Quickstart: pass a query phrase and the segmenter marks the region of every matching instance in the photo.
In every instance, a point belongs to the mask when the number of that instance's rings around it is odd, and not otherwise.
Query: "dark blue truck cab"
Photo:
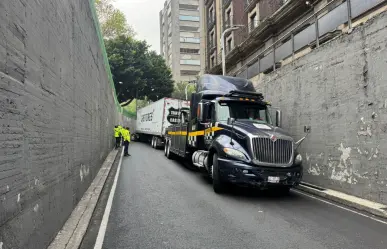
[[[226,183],[265,189],[275,188],[280,191],[287,192],[290,188],[299,184],[302,178],[303,172],[301,155],[297,153],[297,147],[305,137],[297,142],[281,127],[281,113],[277,110],[272,121],[272,111],[270,103],[265,101],[262,94],[256,92],[251,82],[241,78],[213,75],[203,75],[197,83],[197,92],[191,95],[190,113],[181,112],[181,123],[169,127],[166,132],[166,139],[165,154],[169,159],[173,156],[179,156],[191,160],[194,165],[204,170],[212,180],[214,191],[218,193],[223,191]]]

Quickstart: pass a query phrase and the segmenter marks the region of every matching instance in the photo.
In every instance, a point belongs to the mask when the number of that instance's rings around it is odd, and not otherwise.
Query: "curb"
[[[337,191],[329,189],[325,189],[308,183],[301,183],[296,189],[309,193],[313,195],[319,196],[324,198],[353,208],[358,210],[367,212],[374,215],[382,218],[387,219],[387,205],[371,201],[354,196],[350,195]]]
[[[101,193],[106,180],[117,156],[122,153],[118,153],[119,150],[114,149],[109,153],[101,167],[98,173],[81,199],[77,205],[74,209],[66,222],[55,238],[48,247],[48,249],[68,249],[79,248],[85,234],[89,225],[93,213]]]

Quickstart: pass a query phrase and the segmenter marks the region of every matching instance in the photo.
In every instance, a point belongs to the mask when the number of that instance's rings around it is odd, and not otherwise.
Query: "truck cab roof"
[[[206,75],[201,76],[198,82],[197,87],[197,92],[201,94],[203,99],[212,99],[208,96],[222,96],[231,92],[234,91],[255,92],[254,86],[251,81],[241,78],[226,76],[204,74]]]

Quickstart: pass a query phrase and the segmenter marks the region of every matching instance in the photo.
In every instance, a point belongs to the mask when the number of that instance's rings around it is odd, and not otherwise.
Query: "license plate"
[[[268,178],[268,182],[271,183],[279,183],[280,179],[280,177],[274,176],[269,176]]]

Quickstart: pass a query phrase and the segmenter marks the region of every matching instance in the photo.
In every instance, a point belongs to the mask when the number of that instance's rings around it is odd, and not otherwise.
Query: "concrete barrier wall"
[[[0,235],[0,248],[44,248],[49,244],[68,217],[97,173],[106,156],[113,146],[113,125],[125,121],[116,110],[112,86],[109,81],[91,9],[87,0],[55,0],[51,1],[33,0],[13,0],[0,2]]]
[[[303,136],[303,125],[310,125],[312,131],[309,137],[302,145],[300,149],[304,158],[305,176],[305,181],[383,203],[387,203],[387,41],[387,13],[383,13],[359,27],[350,34],[345,34],[333,40],[292,63],[270,74],[253,79],[257,90],[263,92],[268,100],[283,110],[283,125],[297,140]]]

